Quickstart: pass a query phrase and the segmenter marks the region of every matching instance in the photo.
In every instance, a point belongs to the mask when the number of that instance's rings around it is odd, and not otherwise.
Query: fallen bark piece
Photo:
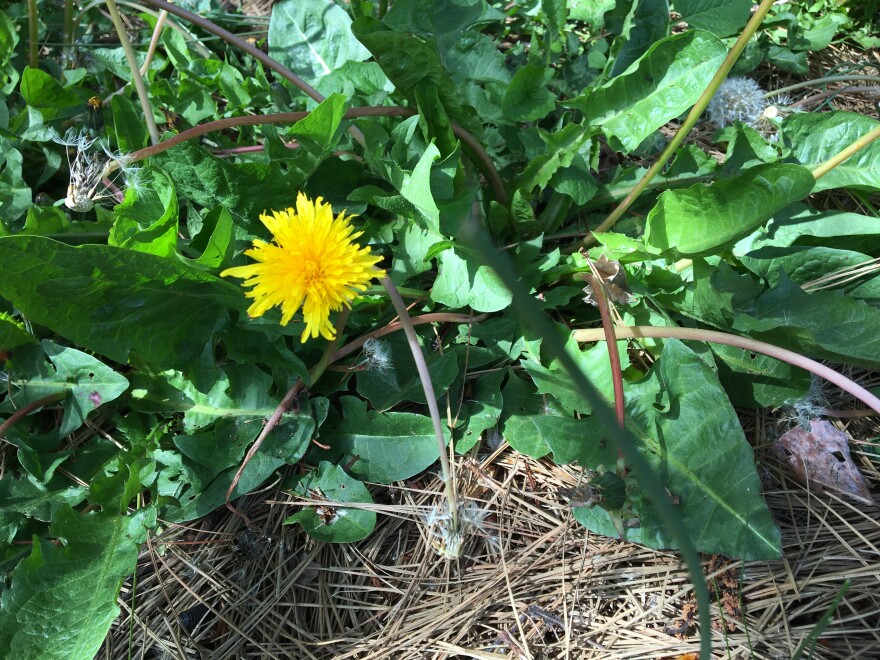
[[[803,483],[813,486],[822,491],[828,490],[846,494],[862,502],[876,506],[861,473],[851,457],[848,444],[849,436],[824,420],[814,418],[811,422],[811,430],[807,431],[800,427],[789,430],[778,439],[774,446],[774,451],[780,460],[790,468],[796,478]]]

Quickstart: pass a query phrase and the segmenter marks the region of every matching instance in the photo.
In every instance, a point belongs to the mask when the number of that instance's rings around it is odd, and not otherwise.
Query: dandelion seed
[[[301,306],[306,327],[301,338],[302,342],[320,335],[329,340],[335,338],[335,330],[329,318],[330,313],[349,306],[367,286],[371,279],[384,276],[384,271],[374,267],[382,258],[373,256],[369,247],[361,247],[355,241],[362,233],[355,230],[343,212],[334,218],[331,206],[318,197],[314,202],[299,192],[296,207],[261,215],[260,219],[273,235],[273,243],[257,239],[245,254],[253,258],[257,263],[227,269],[220,274],[245,279],[243,286],[253,288],[245,295],[254,300],[247,312],[252,318],[261,316],[272,307],[280,306],[282,314],[281,324],[286,325]]]
[[[709,104],[708,111],[711,121],[722,128],[732,124],[737,121],[744,123],[752,127],[756,127],[768,104],[765,98],[765,93],[758,83],[751,79],[744,77],[733,77],[725,80],[719,87]]]
[[[65,204],[69,209],[79,212],[88,212],[97,204],[108,199],[115,199],[114,194],[104,182],[118,171],[125,186],[140,189],[140,170],[131,165],[128,157],[118,152],[111,151],[104,143],[100,143],[102,152],[91,150],[97,139],[78,132],[71,128],[62,136],[53,133],[52,140],[76,151],[72,161],[68,152],[67,156],[70,174],[69,184]]]
[[[390,367],[391,361],[387,343],[372,337],[366,340],[362,348],[366,359],[364,363],[367,369],[383,373],[387,372]]]

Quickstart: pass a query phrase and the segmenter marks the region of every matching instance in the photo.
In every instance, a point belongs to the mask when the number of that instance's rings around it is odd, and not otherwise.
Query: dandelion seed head
[[[368,369],[382,373],[387,372],[391,365],[390,355],[387,342],[372,337],[366,340],[362,348],[366,358],[365,363]]]
[[[764,91],[756,81],[745,77],[733,77],[725,80],[719,87],[708,106],[709,119],[718,126],[722,128],[732,124],[737,121],[755,127],[767,106]]]

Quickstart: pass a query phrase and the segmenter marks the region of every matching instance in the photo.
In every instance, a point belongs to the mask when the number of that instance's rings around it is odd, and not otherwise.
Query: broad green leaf
[[[0,278],[0,295],[14,303],[33,322],[46,326],[71,341],[100,353],[118,362],[125,363],[132,352],[153,365],[188,368],[195,364],[230,309],[244,309],[248,303],[240,289],[211,275],[195,271],[174,260],[109,246],[91,245],[75,247],[37,236],[0,236],[0,263],[14,263],[18,266]]]
[[[162,257],[170,257],[176,253],[178,226],[178,203],[174,185],[169,176],[159,169],[149,168],[141,176],[145,178],[144,185],[128,188],[123,202],[114,209],[115,222],[108,238],[109,245],[152,254]],[[150,180],[150,185],[146,185],[146,180]]]
[[[319,511],[317,506],[306,506],[299,512],[285,519],[282,524],[299,523],[310,537],[322,542],[341,543],[355,542],[367,537],[376,526],[376,512],[365,509],[326,505]],[[322,460],[316,471],[297,478],[294,484],[294,492],[307,499],[325,499],[330,502],[372,503],[373,500],[365,484],[347,475],[341,467]]]
[[[645,54],[652,44],[668,36],[670,21],[668,0],[635,0],[625,19],[621,35],[615,39],[610,52],[610,69],[606,70],[609,78],[613,78],[626,70],[639,58]]]
[[[608,138],[612,147],[620,151],[631,152],[656,130],[688,109],[705,89],[726,55],[726,49],[717,37],[706,32],[694,30],[666,38],[656,43],[627,70],[598,89],[590,90],[565,104],[583,113],[587,126],[598,126]]]
[[[675,10],[681,14],[681,20],[687,22],[691,27],[706,30],[720,37],[725,37],[733,34],[740,30],[748,21],[752,4],[751,0],[674,0]]]
[[[782,271],[795,283],[802,285],[844,268],[852,268],[872,261],[871,257],[859,252],[818,246],[793,246],[789,247],[765,247],[742,256],[740,260],[745,267],[766,281],[772,287],[778,283]],[[844,287],[842,283],[830,288]]]
[[[188,141],[154,157],[152,163],[163,168],[173,180],[178,195],[207,208],[222,206],[233,216],[237,225],[253,231],[265,232],[257,217],[268,210],[282,210],[294,206],[297,192],[290,186],[290,179],[282,174],[279,165],[258,163],[237,164],[229,163],[215,156],[192,141]]]
[[[339,463],[348,466],[348,472],[362,481],[386,483],[407,479],[429,467],[439,458],[437,442],[430,417],[408,413],[381,413],[367,410],[365,402],[353,397],[345,396],[340,399],[341,409],[340,413],[332,413],[321,430],[320,442],[333,448],[331,455],[338,458]],[[449,431],[444,429],[444,441],[449,442]]]
[[[300,188],[317,169],[321,162],[331,155],[344,131],[342,124],[347,104],[346,100],[342,95],[334,94],[322,102],[305,118],[297,122],[283,133],[285,138],[295,140],[299,145],[297,149],[291,150],[281,147],[270,154],[274,157],[282,156],[290,171],[290,186]]]
[[[6,232],[3,226],[3,222],[10,223],[19,219],[32,204],[32,192],[24,180],[22,172],[23,158],[21,154],[8,139],[0,137],[0,237]]]
[[[495,312],[504,309],[510,305],[512,296],[490,267],[477,263],[474,257],[453,249],[444,251],[439,257],[439,271],[431,292],[431,299],[450,308],[465,308],[469,307],[478,312]]]
[[[18,71],[10,62],[15,52],[15,48],[19,41],[19,34],[14,23],[4,12],[0,10],[0,93],[7,94],[11,93],[18,81],[19,77]],[[1,127],[5,129],[6,125],[2,123]]]
[[[52,509],[60,505],[67,504],[71,506],[75,506],[84,500],[88,491],[87,487],[78,485],[71,485],[67,482],[51,483],[47,485],[39,484],[26,477],[18,477],[8,472],[0,482],[0,515],[18,514],[46,522],[50,521]],[[8,540],[0,538],[0,543]]]
[[[818,291],[808,294],[781,272],[776,286],[752,301],[743,303],[732,324],[733,332],[745,332],[760,339],[815,357],[824,358],[840,363],[851,363],[869,367],[880,366],[880,337],[874,328],[880,327],[880,310],[862,301],[833,290]]]
[[[765,247],[788,247],[794,245],[815,245],[867,252],[880,248],[880,236],[878,236],[878,220],[874,217],[843,211],[821,211],[803,204],[794,204],[774,216],[765,227],[738,242],[733,249],[734,255],[741,256]]]
[[[373,56],[396,89],[411,101],[415,100],[416,87],[423,82],[430,83],[434,86],[446,112],[453,119],[466,126],[473,124],[473,114],[465,109],[457,87],[448,74],[441,59],[435,39],[425,40],[410,33],[390,30],[378,20],[362,16],[352,24],[352,32]]]
[[[54,516],[50,532],[52,536],[66,540],[64,546],[36,540],[30,555],[20,562],[12,574],[12,584],[0,596],[0,658],[38,658],[46,660],[94,657],[119,611],[116,601],[122,581],[135,568],[139,546],[146,538],[146,529],[155,524],[156,511],[152,508],[141,510],[130,516],[115,516],[94,512],[83,514],[76,513],[68,506],[62,506]]]
[[[310,84],[314,84],[337,68],[350,61],[366,61],[370,55],[369,51],[361,45],[351,32],[351,20],[344,8],[329,0],[312,0],[308,2],[297,0],[284,0],[274,4],[268,31],[269,56],[295,71]]]
[[[462,402],[457,414],[458,424],[455,429],[456,436],[455,449],[458,453],[466,452],[476,445],[484,431],[495,426],[501,414],[503,400],[500,385],[505,375],[503,369],[484,374],[472,382],[473,392],[469,396],[466,389],[451,400]]]
[[[404,173],[399,189],[402,197],[411,203],[424,220],[426,227],[433,231],[439,231],[439,209],[431,193],[431,172],[434,161],[440,158],[440,153],[437,147],[431,144],[427,148],[411,173]]]
[[[659,361],[644,381],[626,386],[628,425],[640,442],[642,452],[665,482],[665,486],[672,495],[679,498],[678,510],[698,551],[748,559],[777,559],[781,553],[780,534],[762,497],[760,480],[756,472],[754,454],[745,437],[736,415],[714,373],[698,355],[677,340],[667,340]],[[631,490],[641,527],[626,531],[626,539],[656,548],[673,547],[672,541],[649,503]],[[597,533],[616,535],[605,511],[575,507],[574,516]]]
[[[19,385],[22,389],[22,399],[19,403],[29,402],[54,393],[66,391],[68,396],[63,402],[64,412],[59,431],[59,436],[66,436],[80,427],[91,412],[102,405],[119,397],[129,386],[128,380],[103,363],[91,356],[75,349],[61,346],[48,340],[42,340],[42,347],[52,364],[55,370],[45,367],[42,378],[31,377]]]
[[[784,142],[791,150],[792,155],[805,167],[812,169],[825,162],[878,126],[880,122],[867,116],[849,112],[829,112],[825,113],[798,113],[790,115],[783,120],[782,133]],[[835,188],[850,187],[863,190],[874,191],[880,190],[880,140],[875,140],[816,181],[814,192]]]
[[[357,374],[357,392],[370,401],[371,405],[378,410],[387,410],[403,401],[426,403],[425,395],[413,359],[408,343],[402,333],[380,340],[389,357],[389,366],[385,371],[374,370],[362,371]],[[438,398],[444,395],[459,373],[455,352],[447,351],[444,355],[437,352],[429,352],[426,358],[435,394]]]
[[[562,407],[565,411],[573,411],[589,414],[592,408],[559,362],[555,360],[546,367],[533,359],[523,361],[522,365],[533,379],[538,393],[552,396]],[[596,388],[609,402],[613,401],[613,387],[608,349],[604,342],[599,342],[588,350],[582,351],[574,340],[570,338],[567,343],[566,348]],[[622,370],[628,368],[629,364],[626,341],[619,341],[618,348]]]
[[[476,23],[487,8],[484,0],[402,0],[392,3],[382,21],[390,28],[403,32],[408,31],[426,36],[436,36],[441,43],[456,42],[463,32]]]
[[[145,147],[148,143],[148,133],[142,113],[137,109],[132,101],[121,94],[112,96],[111,107],[113,119],[113,127],[119,151],[123,153],[128,153]],[[175,30],[166,30],[176,34]]]
[[[552,70],[546,67],[534,64],[527,64],[520,67],[514,75],[504,95],[502,109],[505,116],[508,120],[519,122],[526,122],[535,121],[544,117],[555,108],[556,96],[546,85],[552,76]]]
[[[206,515],[223,505],[244,453],[262,430],[261,418],[244,418],[219,421],[213,431],[174,438],[182,453],[162,450],[154,451],[153,458],[162,466],[157,481],[159,495],[173,499],[179,506],[168,505],[162,517],[175,522],[190,520]],[[295,464],[304,456],[320,422],[326,417],[328,405],[327,399],[319,398],[301,406],[300,411],[286,414],[283,420],[270,432],[244,469],[230,497],[233,500],[257,488],[282,466]],[[246,410],[243,416],[256,411]]]
[[[556,133],[550,133],[539,129],[539,134],[545,142],[547,147],[546,152],[535,157],[530,161],[523,172],[518,188],[527,193],[531,193],[536,186],[543,188],[547,185],[553,175],[572,164],[573,160],[592,137],[592,133],[578,124],[569,124]],[[595,181],[591,179],[595,189]]]
[[[27,344],[31,344],[36,342],[36,338],[25,330],[24,325],[12,317],[3,312],[0,312],[0,351],[8,351]]]
[[[207,269],[216,269],[231,258],[232,254],[234,226],[232,217],[225,208],[219,206],[204,215],[201,229],[189,244],[189,248],[201,254],[191,262]],[[193,214],[192,209],[189,214]]]
[[[734,406],[743,407],[774,407],[784,405],[805,395],[811,383],[810,373],[804,370],[767,356],[720,344],[713,344],[711,348],[716,357],[719,379],[727,392]]]
[[[45,71],[27,66],[23,71],[20,86],[21,93],[28,105],[37,108],[49,110],[57,110],[79,104],[81,100],[79,96],[64,88],[61,84]]]
[[[696,184],[685,190],[670,190],[661,195],[656,206],[649,212],[645,234],[646,245],[661,252],[673,250],[679,255],[696,256],[709,254],[728,247],[755,229],[787,205],[804,198],[811,191],[814,181],[810,172],[801,166],[785,164],[770,164],[756,167],[737,177],[717,181],[710,186]]]

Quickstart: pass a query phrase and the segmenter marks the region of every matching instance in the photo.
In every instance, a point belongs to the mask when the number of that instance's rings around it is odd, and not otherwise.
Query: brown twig
[[[31,412],[44,406],[64,400],[68,394],[68,390],[54,393],[31,402],[15,412],[0,425],[0,437],[21,419],[26,416]]]

